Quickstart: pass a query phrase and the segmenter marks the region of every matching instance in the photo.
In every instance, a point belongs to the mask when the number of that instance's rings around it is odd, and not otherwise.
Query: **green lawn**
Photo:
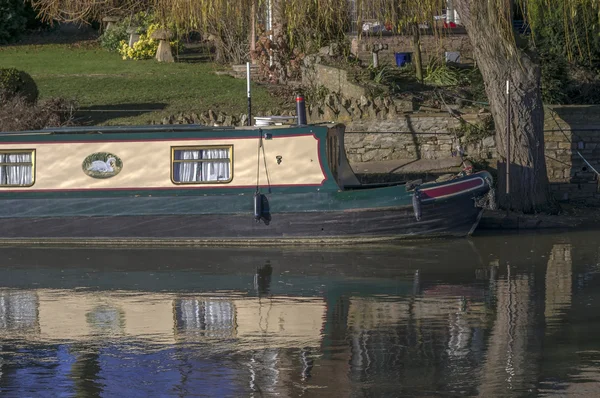
[[[59,97],[76,100],[81,108],[124,110],[148,110],[144,112],[104,112],[96,122],[107,124],[142,124],[181,112],[188,113],[200,113],[210,109],[236,115],[247,112],[246,80],[214,74],[220,68],[212,63],[159,63],[154,60],[138,61],[123,61],[118,54],[110,53],[94,45],[67,45],[49,44],[0,47],[0,68],[12,67],[28,72],[37,83],[40,93],[40,98]],[[281,106],[283,100],[273,97],[263,86],[252,84],[253,113],[256,115]],[[133,115],[124,117],[120,115]]]

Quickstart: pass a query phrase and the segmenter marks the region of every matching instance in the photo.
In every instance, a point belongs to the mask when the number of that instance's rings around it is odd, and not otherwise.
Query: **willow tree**
[[[94,21],[100,21],[103,17],[117,15],[125,15],[130,13],[144,10],[148,8],[150,2],[143,0],[84,0],[80,1],[62,0],[31,0],[32,4],[44,21],[50,22],[54,21],[65,22],[84,23]]]
[[[566,32],[573,28],[570,23],[580,9],[597,10],[599,0],[523,0],[518,2],[513,0],[453,0],[473,46],[475,58],[482,74],[497,132],[498,152],[503,161],[499,168],[499,203],[503,208],[533,212],[547,209],[551,199],[548,187],[548,181],[544,150],[544,112],[541,89],[541,65],[533,42],[516,34],[513,24],[515,8],[520,6],[526,18],[531,12],[560,5],[565,11],[563,18]]]
[[[495,123],[498,148],[500,159],[498,178],[498,202],[503,208],[528,212],[546,211],[552,203],[544,154],[544,111],[541,92],[541,73],[540,62],[533,43],[527,38],[520,37],[514,29],[513,20],[516,7],[520,7],[523,13],[533,19],[530,13],[560,5],[564,11],[564,24],[566,33],[573,28],[571,24],[578,12],[585,10],[598,10],[599,0],[452,0],[473,46],[475,60],[482,74],[491,111]],[[429,21],[433,21],[433,12],[446,7],[446,0],[387,0],[402,9],[407,9],[425,21],[423,14],[429,14]],[[379,5],[386,0],[355,0],[360,3]],[[594,17],[596,24],[600,16],[597,12]]]
[[[266,26],[267,9],[271,11],[272,19],[275,36],[282,34],[291,48],[298,48],[303,51],[314,48],[313,43],[323,44],[332,39],[342,38],[347,26],[348,0],[165,0],[30,0],[43,18],[50,20],[76,22],[84,22],[98,20],[107,15],[127,15],[140,10],[153,12],[158,17],[158,22],[174,24],[180,33],[199,32],[216,41],[216,45],[223,56],[219,60],[225,62],[236,61],[230,57],[230,52],[240,52],[243,47],[247,57],[252,40],[249,36],[254,22],[258,21]]]
[[[499,203],[503,208],[533,212],[545,209],[551,199],[548,187],[548,181],[544,150],[544,110],[542,102],[540,78],[541,70],[535,51],[526,43],[520,43],[515,34],[513,26],[514,4],[512,0],[454,0],[454,4],[466,29],[472,44],[475,58],[484,80],[486,92],[496,127],[498,152],[502,160],[499,166]]]
[[[253,17],[251,13],[253,0],[238,0],[234,2],[222,0],[46,0],[30,0],[37,11],[44,20],[51,21],[85,23],[102,20],[104,16],[128,16],[139,11],[147,11],[154,15],[156,22],[176,28],[176,34],[181,35],[192,32],[199,32],[214,43],[216,50],[216,57],[218,62],[240,62],[247,57],[249,41],[248,34]],[[264,0],[254,0],[259,3]]]

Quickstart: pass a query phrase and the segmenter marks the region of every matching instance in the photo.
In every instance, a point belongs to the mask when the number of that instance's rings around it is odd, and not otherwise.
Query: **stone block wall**
[[[468,156],[472,158],[488,160],[491,166],[495,168],[498,155],[495,136],[489,136],[478,142],[468,143],[460,140],[453,134],[452,129],[458,127],[458,120],[446,114],[426,114],[412,113],[379,119],[357,118],[348,122],[345,142],[348,159],[353,163],[360,162],[394,160],[439,159],[451,158],[455,153],[456,146],[459,142]],[[556,106],[547,108],[545,122],[545,150],[547,169],[551,190],[558,201],[595,206],[600,206],[599,178],[594,169],[600,173],[600,106]],[[463,115],[467,119],[475,120],[482,115]]]
[[[547,169],[552,191],[558,200],[597,206],[600,205],[600,194],[598,183],[598,176],[593,169],[600,172],[600,106],[558,106],[547,108],[545,119],[545,150]]]
[[[427,159],[442,159],[456,156],[457,145],[461,146],[470,157],[488,159],[497,157],[494,136],[488,137],[480,142],[468,143],[461,139],[452,131],[460,126],[458,119],[451,117],[446,113],[432,114],[416,114],[403,115],[385,120],[375,120],[359,119],[353,120],[347,124],[345,143],[347,155],[351,162],[360,162],[404,159],[408,160]],[[462,115],[465,119],[475,122],[481,115]]]
[[[358,134],[348,133],[345,138],[346,152],[350,162],[362,162],[386,160],[413,159],[435,159],[451,157],[454,141],[452,137],[446,134],[427,133],[421,134],[384,133]]]
[[[412,36],[395,35],[390,36],[376,36],[362,37],[354,36],[350,37],[351,41],[351,52],[368,65],[372,62],[372,54],[371,50],[374,44],[382,44],[387,45],[387,50],[381,50],[379,53],[379,61],[381,65],[387,64],[396,66],[395,53],[400,52],[407,52],[412,53],[414,50]],[[473,57],[473,49],[469,39],[466,33],[448,33],[440,38],[432,35],[421,35],[421,49],[424,65],[433,59],[445,59],[445,52],[460,52],[460,62],[469,64],[474,62]]]
[[[338,93],[347,98],[360,98],[366,95],[367,93],[365,88],[359,85],[348,81],[347,71],[342,69],[319,64],[315,64],[312,69],[305,69],[305,73],[303,75],[303,85],[308,86],[324,86],[331,92]]]

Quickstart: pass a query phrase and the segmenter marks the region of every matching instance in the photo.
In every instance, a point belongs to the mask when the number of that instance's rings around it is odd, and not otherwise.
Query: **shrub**
[[[474,143],[479,142],[485,138],[494,135],[494,123],[493,118],[489,115],[488,115],[474,123],[468,122],[461,118],[459,121],[459,126],[455,128],[451,128],[450,132],[461,138],[464,143]]]
[[[119,48],[119,52],[124,60],[129,59],[137,60],[148,59],[152,58],[156,54],[157,48],[158,50],[159,41],[150,38],[150,33],[146,34],[141,34],[139,39],[137,40],[131,48],[125,40],[121,41]]]
[[[25,3],[21,0],[0,0],[0,44],[12,41],[25,31],[27,24],[27,18],[25,15],[26,10],[25,7]]]
[[[100,46],[108,51],[113,52],[118,52],[122,41],[128,41],[129,35],[127,32],[127,26],[121,23],[117,25],[109,30],[105,31],[99,38]]]
[[[566,90],[569,83],[569,66],[565,58],[559,54],[552,55],[547,53],[540,54],[541,62],[541,89],[543,102],[547,104],[561,104],[568,101]]]
[[[112,52],[119,52],[123,41],[127,42],[129,38],[129,33],[126,31],[131,27],[136,27],[136,34],[145,34],[154,20],[153,14],[146,12],[140,12],[134,15],[124,18],[115,24],[111,29],[104,32],[99,39],[101,47]]]
[[[0,103],[7,101],[16,96],[21,96],[26,102],[33,103],[38,99],[38,90],[35,82],[30,75],[22,71],[20,71],[14,68],[9,68],[5,69],[0,69]]]
[[[462,79],[461,73],[457,69],[447,65],[444,61],[435,60],[428,64],[426,68],[424,81],[433,85],[440,86],[454,86],[460,84]]]
[[[526,8],[528,21],[532,27],[532,41],[540,57],[542,74],[541,79],[543,102],[553,104],[576,103],[596,104],[598,100],[598,89],[600,82],[598,66],[600,62],[600,27],[591,16],[597,15],[600,11],[600,6],[596,3],[592,4],[584,3],[576,5],[572,8],[564,2],[554,1],[551,8],[544,3],[532,4]]]
[[[474,101],[484,103],[488,101],[487,95],[485,90],[485,86],[481,72],[476,66],[475,68],[467,70],[464,76],[463,86],[466,90],[471,96],[471,98],[467,98]]]
[[[151,34],[162,27],[158,24],[151,24],[148,28],[145,34],[141,33],[139,40],[134,43],[131,48],[125,40],[121,41],[119,51],[124,60],[129,59],[137,60],[148,59],[154,57],[158,48],[159,41],[151,38]],[[182,43],[178,39],[170,42],[172,52],[175,53],[179,50]]]
[[[291,79],[299,79],[301,76],[301,66],[304,55],[298,48],[292,48],[289,44],[287,36],[283,34],[270,38],[269,32],[261,31],[256,42],[256,49],[253,55],[258,64],[259,74],[265,79],[272,83],[277,83],[284,84]]]
[[[152,58],[156,53],[160,41],[151,39],[151,34],[162,26],[154,22],[155,18],[153,14],[146,12],[140,12],[132,16],[127,17],[116,23],[114,27],[109,30],[104,32],[100,37],[100,45],[107,50],[117,52],[125,59],[130,59],[139,60]],[[135,27],[137,35],[141,35],[131,48],[128,43],[129,39],[129,33],[127,32],[130,27]],[[173,52],[182,50],[182,43],[177,40],[170,42]],[[174,30],[174,26],[169,26],[170,30]]]
[[[394,76],[395,68],[389,65],[383,65],[376,68],[371,65],[369,67],[371,77],[374,82],[378,84],[384,84],[389,83],[393,80]]]
[[[11,131],[34,130],[50,127],[59,127],[73,124],[73,114],[76,106],[73,102],[59,98],[50,99],[37,104],[33,104],[21,96],[17,95],[6,101],[0,104],[0,131]]]

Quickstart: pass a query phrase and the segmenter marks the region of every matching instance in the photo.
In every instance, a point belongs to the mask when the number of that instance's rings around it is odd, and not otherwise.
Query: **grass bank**
[[[0,47],[0,68],[12,67],[29,72],[38,85],[41,99],[52,97],[62,97],[76,100],[83,111],[78,116],[92,117],[92,123],[105,124],[142,124],[181,112],[188,113],[206,111],[210,109],[238,115],[247,111],[246,81],[216,74],[218,66],[210,62],[162,64],[154,60],[136,61],[123,61],[118,54],[110,53],[98,47],[94,41],[71,44],[25,45]],[[253,114],[263,114],[282,105],[282,99],[272,96],[264,86],[253,84]]]

